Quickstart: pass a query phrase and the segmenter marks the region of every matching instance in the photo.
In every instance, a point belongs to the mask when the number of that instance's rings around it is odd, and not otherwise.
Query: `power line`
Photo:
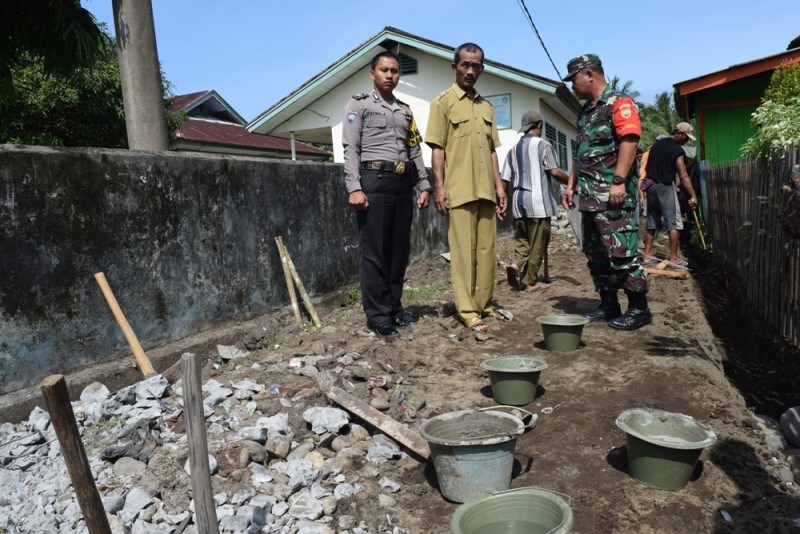
[[[544,43],[542,38],[538,30],[535,25],[528,9],[525,4],[524,0],[518,0],[518,3],[526,15],[529,22],[536,35],[550,62],[557,74],[559,80],[563,81],[559,71],[554,62],[547,48]]]

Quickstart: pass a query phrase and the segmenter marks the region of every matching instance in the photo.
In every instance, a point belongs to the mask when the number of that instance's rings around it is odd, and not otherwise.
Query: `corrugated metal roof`
[[[254,148],[291,153],[291,140],[283,138],[248,132],[244,126],[231,123],[192,118],[188,117],[182,124],[177,134],[179,138],[188,141]],[[321,156],[331,155],[326,151],[303,143],[295,142],[295,153]]]

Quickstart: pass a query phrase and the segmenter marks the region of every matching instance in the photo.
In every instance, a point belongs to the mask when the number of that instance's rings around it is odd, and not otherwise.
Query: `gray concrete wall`
[[[345,200],[341,165],[188,154],[83,149],[0,146],[0,395],[33,385],[50,373],[64,373],[129,354],[124,338],[106,304],[92,274],[104,272],[124,312],[146,350],[235,318],[246,318],[289,302],[273,236],[282,235],[304,284],[311,294],[325,293],[357,280],[358,241],[355,219]],[[446,250],[445,221],[432,208],[415,218],[412,234],[414,259]]]

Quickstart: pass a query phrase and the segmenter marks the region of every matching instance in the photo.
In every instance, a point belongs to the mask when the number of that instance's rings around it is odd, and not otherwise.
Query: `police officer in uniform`
[[[409,106],[394,97],[393,92],[399,81],[399,57],[387,51],[377,54],[372,60],[369,73],[374,85],[372,93],[354,95],[345,106],[343,128],[343,142],[345,165],[345,178],[349,205],[356,210],[360,235],[360,263],[359,268],[362,302],[369,327],[379,336],[390,338],[398,336],[397,327],[408,326],[411,321],[404,314],[401,302],[404,279],[410,251],[410,228],[413,216],[413,199],[415,186],[419,193],[416,203],[419,210],[428,207],[431,189],[420,148],[421,138]]]

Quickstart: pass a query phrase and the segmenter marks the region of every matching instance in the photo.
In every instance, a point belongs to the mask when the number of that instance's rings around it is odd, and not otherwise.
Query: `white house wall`
[[[343,162],[342,133],[342,124],[346,102],[354,94],[371,91],[373,85],[369,77],[369,68],[365,67],[361,72],[347,79],[270,133],[288,137],[292,131],[296,132],[327,127],[331,128],[334,162]],[[499,130],[501,145],[497,151],[501,166],[507,152],[519,138],[518,130],[523,112],[533,110],[541,113],[545,122],[551,123],[571,140],[575,139],[575,125],[564,119],[539,100],[547,94],[484,72],[476,86],[478,92],[485,96],[511,94],[511,128]],[[429,114],[429,106],[432,99],[456,80],[449,61],[430,56],[415,49],[399,50],[418,60],[418,74],[402,76],[394,94],[411,107],[421,132],[424,138]],[[423,145],[423,157],[428,166],[431,161],[431,150]]]

